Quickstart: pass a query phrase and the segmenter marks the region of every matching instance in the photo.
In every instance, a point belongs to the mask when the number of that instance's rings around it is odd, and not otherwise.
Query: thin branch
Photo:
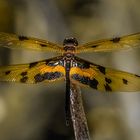
[[[74,130],[75,138],[77,140],[88,140],[90,139],[89,135],[88,124],[87,126],[87,121],[84,110],[82,100],[80,88],[76,85],[75,84],[71,84],[70,99],[70,108],[72,121]]]

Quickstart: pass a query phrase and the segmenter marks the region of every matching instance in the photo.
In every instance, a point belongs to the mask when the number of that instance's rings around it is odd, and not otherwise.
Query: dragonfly
[[[70,102],[70,95],[71,83],[78,84],[76,85],[89,87],[99,91],[108,92],[125,92],[140,91],[140,76],[136,74],[131,73],[102,66],[85,60],[76,56],[76,55],[80,53],[95,52],[106,52],[122,50],[140,47],[140,33],[133,34],[120,37],[99,40],[83,44],[84,45],[78,45],[77,39],[72,37],[64,38],[63,45],[59,45],[45,40],[29,37],[6,33],[0,33],[0,47],[4,47],[14,49],[26,49],[46,52],[50,51],[60,53],[60,55],[53,58],[43,60],[26,64],[18,64],[6,66],[0,66],[0,81],[15,82],[30,84],[34,84],[54,82],[58,80],[64,80],[66,84],[66,88],[65,107],[66,114],[69,114]]]

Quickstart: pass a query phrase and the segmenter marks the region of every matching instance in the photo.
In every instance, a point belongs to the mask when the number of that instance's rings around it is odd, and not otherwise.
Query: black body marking
[[[73,74],[72,77],[73,79],[78,81],[83,84],[88,85],[92,88],[97,89],[99,88],[97,87],[99,83],[95,78],[91,80],[90,79],[89,77],[82,76],[78,74]]]
[[[90,81],[89,77],[87,77],[81,76],[81,78],[80,82],[83,84],[89,84],[89,79]]]
[[[80,81],[82,76],[81,76],[77,74],[73,74],[71,77],[75,80]]]
[[[53,80],[61,77],[63,75],[59,72],[47,72],[43,74],[38,74],[34,76],[35,81],[36,83],[41,82],[45,80]]]
[[[105,67],[101,66],[97,66],[97,67],[99,70],[99,71],[105,75],[106,74],[105,69],[106,71]]]
[[[77,65],[79,68],[86,69],[90,68],[90,64],[88,63],[77,63]]]
[[[34,62],[29,64],[29,68],[31,68],[37,65],[38,63],[39,62]]]
[[[6,75],[10,74],[11,71],[6,71],[5,74]]]
[[[19,40],[21,41],[28,40],[28,37],[24,36],[18,36]]]
[[[41,47],[46,47],[48,46],[44,44],[40,44]]]
[[[72,77],[73,79],[79,81],[80,83],[88,85],[90,80],[89,77],[82,76],[78,74],[73,74]]]
[[[140,78],[140,76],[136,74],[135,75],[135,76]]]
[[[111,41],[114,43],[117,43],[121,40],[119,39],[121,38],[117,37],[110,40]]]
[[[26,76],[27,75],[27,71],[23,72],[19,75],[23,76]]]
[[[92,80],[91,79],[89,85],[91,88],[98,89],[98,87],[97,87],[99,83],[95,78]]]
[[[43,80],[53,80],[57,78],[59,78],[63,75],[59,72],[48,72],[46,73],[45,73],[41,76],[45,79]]]
[[[50,61],[49,60],[45,60],[45,63],[47,66]]]
[[[105,85],[104,86],[106,91],[112,91],[111,87],[107,84]]]
[[[127,80],[123,78],[122,80],[124,84],[128,84],[128,80]]]
[[[105,81],[109,84],[113,81],[112,80],[108,78],[105,77]]]
[[[40,74],[38,74],[34,76],[35,82],[35,83],[42,82],[44,79],[42,75]]]
[[[98,45],[93,45],[95,46],[91,46],[94,48],[98,47]]]
[[[70,66],[70,61],[66,61],[66,68],[65,66],[66,74],[66,89],[65,102],[65,106],[66,120],[66,125],[69,125],[70,121],[71,114],[70,113],[70,83],[69,72],[70,68],[71,64]]]
[[[90,68],[90,62],[89,62],[77,57],[75,57],[76,64],[79,68],[83,69],[87,69]]]
[[[28,78],[27,76],[22,78],[21,77],[20,82],[25,83],[27,83],[25,82],[29,79]]]

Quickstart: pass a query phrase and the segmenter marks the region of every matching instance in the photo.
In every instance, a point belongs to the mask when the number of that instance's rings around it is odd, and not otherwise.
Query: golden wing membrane
[[[79,58],[75,58],[77,59],[77,66],[71,68],[70,73],[71,81],[76,83],[79,84],[85,85],[97,90],[102,91],[114,91],[125,92],[140,91],[140,76],[126,72],[109,68],[104,67],[99,65],[94,64]]]
[[[42,82],[50,82],[58,80],[64,79],[65,73],[65,68],[63,66],[59,65],[59,57],[54,58],[41,61],[31,63],[27,64],[22,64],[7,66],[1,66],[0,69],[0,81],[14,82],[25,83],[34,84]]]
[[[140,47],[140,33],[135,33],[137,34],[126,35],[128,36],[119,37],[108,39],[99,40],[87,43],[78,47],[77,49],[77,53],[88,52],[86,51],[93,52],[102,52],[115,51],[120,50],[133,48],[138,47]]]
[[[63,51],[61,47],[56,44],[52,43],[48,41],[43,40],[35,38],[28,37],[22,36],[18,36],[14,34],[12,34],[0,32],[0,47],[5,47],[13,49],[27,49],[39,51],[46,51],[44,52],[48,51],[61,52]]]

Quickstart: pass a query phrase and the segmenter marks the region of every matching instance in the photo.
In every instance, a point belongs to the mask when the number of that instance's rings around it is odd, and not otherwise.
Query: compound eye
[[[78,46],[78,42],[76,38],[70,37],[72,38],[65,38],[63,42],[64,47],[65,45],[69,45],[70,44],[71,45]]]

